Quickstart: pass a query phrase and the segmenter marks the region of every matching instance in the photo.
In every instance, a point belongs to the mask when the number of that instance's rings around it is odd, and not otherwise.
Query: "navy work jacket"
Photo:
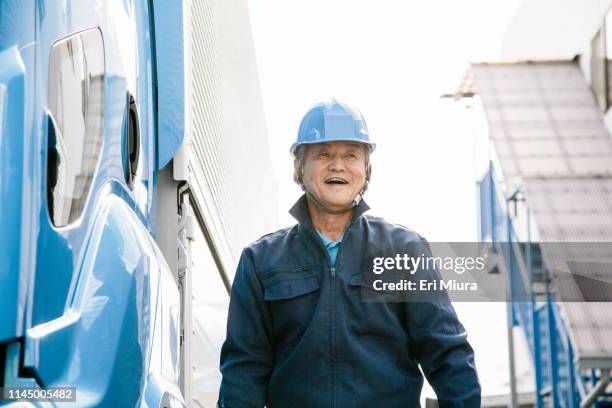
[[[232,287],[226,339],[221,352],[222,381],[218,406],[227,407],[418,407],[423,380],[419,365],[436,393],[440,407],[480,407],[480,388],[475,367],[473,350],[448,298],[431,302],[361,302],[361,263],[369,246],[401,248],[404,243],[423,242],[423,250],[430,251],[426,241],[410,229],[391,224],[380,218],[362,215],[369,207],[363,201],[355,208],[352,220],[346,230],[335,265],[331,265],[328,254],[311,223],[306,199],[303,195],[290,212],[298,221],[297,225],[265,236],[243,250]]]

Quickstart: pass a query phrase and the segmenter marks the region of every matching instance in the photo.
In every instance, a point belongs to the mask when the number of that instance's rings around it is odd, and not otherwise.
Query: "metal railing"
[[[536,398],[536,407],[541,408],[547,407],[562,408],[578,407],[600,379],[595,370],[581,371],[574,361],[574,350],[554,292],[551,288],[551,280],[537,243],[531,242],[530,230],[530,218],[527,201],[523,203],[526,209],[527,237],[521,242],[515,231],[515,222],[509,210],[509,204],[514,200],[526,200],[515,193],[506,198],[500,191],[492,163],[487,173],[478,183],[480,214],[480,240],[490,242],[504,257],[509,277],[511,299],[531,299],[527,301],[512,301],[512,325],[521,327],[528,344],[535,374]],[[515,293],[526,288],[529,292],[527,297],[524,293]],[[508,240],[501,246],[502,237]]]

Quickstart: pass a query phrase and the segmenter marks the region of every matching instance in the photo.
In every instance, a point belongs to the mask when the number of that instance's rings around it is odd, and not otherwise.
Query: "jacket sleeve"
[[[475,366],[474,352],[467,340],[467,335],[463,326],[459,320],[447,294],[436,296],[433,301],[405,302],[408,332],[418,360],[424,374],[436,393],[440,407],[480,407],[481,390]],[[434,267],[431,271],[422,269],[416,272],[420,279],[442,279],[439,273]],[[422,238],[418,245],[419,255],[431,256],[429,245]]]
[[[267,403],[267,389],[269,377],[273,367],[273,351],[269,337],[271,322],[269,311],[263,299],[263,289],[255,273],[253,262],[247,249],[242,254],[232,286],[227,325],[227,335],[221,351],[220,368],[222,376],[218,406],[231,408],[238,407],[254,407],[261,408]]]

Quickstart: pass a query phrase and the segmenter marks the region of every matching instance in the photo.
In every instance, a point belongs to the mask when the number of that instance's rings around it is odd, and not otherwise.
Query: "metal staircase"
[[[507,197],[501,193],[500,183],[491,164],[487,173],[478,183],[480,214],[480,240],[492,242],[498,252],[503,253],[509,275],[512,299],[530,299],[526,301],[511,301],[512,324],[521,328],[528,344],[536,385],[536,406],[540,408],[549,407],[556,408],[583,407],[605,407],[612,406],[612,394],[603,392],[596,397],[592,403],[585,405],[605,374],[605,370],[588,369],[579,367],[574,358],[574,344],[568,332],[568,325],[573,324],[564,317],[551,284],[552,279],[546,267],[540,245],[531,241],[529,234],[522,242],[516,232],[519,228],[511,210],[513,202],[520,199],[527,210],[529,206],[527,198],[515,193]],[[529,212],[527,211],[526,223],[531,223]],[[529,293],[518,293],[525,290]],[[526,230],[531,231],[528,224]]]

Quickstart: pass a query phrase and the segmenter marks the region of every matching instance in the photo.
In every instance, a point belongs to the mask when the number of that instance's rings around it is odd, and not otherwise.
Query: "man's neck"
[[[341,214],[330,214],[320,209],[313,203],[309,199],[308,204],[309,212],[312,224],[321,234],[332,241],[336,241],[339,240],[343,233],[345,228],[352,218],[353,210],[351,210]]]

